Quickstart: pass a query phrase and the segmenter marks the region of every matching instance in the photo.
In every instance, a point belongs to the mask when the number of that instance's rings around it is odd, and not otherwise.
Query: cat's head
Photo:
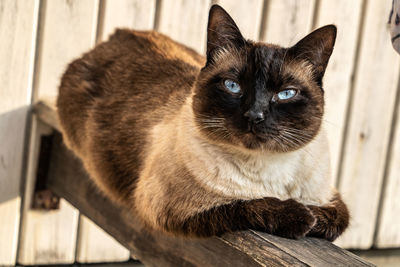
[[[285,48],[275,45],[254,42],[244,39],[234,21],[221,7],[214,5],[210,11],[208,26],[207,49],[207,63],[200,73],[195,85],[193,101],[193,109],[197,125],[203,134],[211,140],[225,144],[243,147],[247,149],[260,149],[279,152],[295,150],[311,141],[317,134],[321,125],[324,109],[324,102],[322,84],[322,79],[335,43],[336,33],[336,26],[330,25],[320,28],[311,33],[290,48]]]

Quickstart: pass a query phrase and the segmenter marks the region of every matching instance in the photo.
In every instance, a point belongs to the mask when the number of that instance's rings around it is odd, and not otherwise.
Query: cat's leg
[[[281,236],[291,238],[299,238],[305,236],[312,228],[316,222],[315,218],[306,206],[292,199],[282,201],[276,198],[266,198],[246,201],[235,201],[231,203],[215,207],[192,216],[181,221],[176,219],[178,217],[170,216],[165,222],[165,229],[169,232],[191,236],[208,236],[219,235],[228,232],[250,229],[254,229]]]
[[[343,233],[348,226],[350,217],[349,212],[346,205],[342,200],[339,193],[336,193],[331,201],[327,205],[321,206],[314,206],[312,205],[308,206],[312,211],[318,222],[315,225],[307,235],[326,239],[330,241],[334,241],[339,235]]]

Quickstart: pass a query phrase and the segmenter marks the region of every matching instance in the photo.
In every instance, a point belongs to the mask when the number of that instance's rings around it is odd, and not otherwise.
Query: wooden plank
[[[399,104],[399,91],[397,91],[397,100],[394,117],[393,132],[393,136],[392,143],[390,143],[391,149],[389,156],[387,159],[387,166],[386,179],[381,197],[381,209],[378,214],[378,221],[374,246],[378,248],[383,248],[400,247],[400,230],[399,223],[400,205],[398,199],[400,192],[400,127]],[[393,41],[393,37],[399,32],[399,26],[397,22],[397,14],[400,9],[400,1],[393,1],[392,11],[393,13],[390,18],[392,43],[395,50],[399,53],[400,49],[400,43],[398,39]],[[385,264],[390,264],[394,266],[400,265],[400,250],[398,249],[396,255],[376,255],[382,265]],[[394,262],[385,261],[385,256],[387,256]],[[400,91],[400,86],[396,89]]]
[[[361,13],[362,5],[362,0],[349,1],[345,0],[332,1],[328,0],[322,0],[319,4],[318,14],[315,27],[316,28],[329,24],[335,24],[338,28],[337,37],[334,50],[329,62],[324,79],[324,87],[326,104],[325,108],[324,125],[327,131],[328,137],[330,143],[332,174],[332,184],[336,184],[336,180],[343,138],[343,134],[346,121],[346,111],[351,89],[353,72],[357,46],[357,40]]]
[[[33,112],[45,120],[44,122],[49,125],[52,125],[53,128],[59,131],[61,131],[61,127],[59,123],[57,114],[53,112],[56,108],[55,101],[56,103],[56,98],[48,98],[43,100],[42,100],[33,107]]]
[[[159,21],[156,30],[166,34],[172,38],[194,49],[203,54],[205,53],[206,45],[206,33],[209,9],[211,4],[211,0],[193,0],[189,1],[183,0],[162,0],[161,3],[158,21]]]
[[[400,266],[400,248],[397,246],[396,248],[388,249],[376,249],[362,250],[358,250],[354,251],[355,254],[372,263],[376,265],[376,266],[385,267],[393,267]]]
[[[0,6],[0,37],[1,41],[0,58],[0,97],[0,203],[0,265],[15,265],[20,217],[20,185],[23,163],[23,152],[25,140],[25,130],[31,94],[37,25],[39,1],[28,1],[19,0],[15,1],[1,1]]]
[[[77,210],[62,198],[60,201],[60,209],[53,211],[29,211],[26,216],[27,223],[21,233],[24,234],[22,244],[20,244],[19,257],[18,259],[19,263],[26,265],[39,264],[53,264],[72,263],[75,259],[75,252],[76,232],[78,216]]]
[[[80,218],[80,225],[79,229],[80,233],[78,239],[77,255],[76,256],[77,261],[81,263],[108,262],[125,261],[130,258],[130,254],[128,250],[121,245],[113,238],[89,219],[85,216],[81,215]]]
[[[138,30],[149,30],[153,29],[155,16],[156,4],[156,0],[149,0],[145,1],[139,0],[105,0],[104,5],[104,15],[103,20],[101,23],[102,27],[100,27],[99,32],[99,36],[102,41],[106,40],[110,34],[114,32],[116,28],[122,28],[126,27]]]
[[[268,3],[266,16],[262,34],[262,40],[266,42],[287,46],[293,45],[307,34],[308,34],[311,29],[315,4],[315,0],[271,0],[266,3]]]
[[[113,236],[122,244],[128,248],[147,266],[289,266],[373,266],[356,256],[344,250],[339,248],[325,240],[314,238],[306,238],[298,240],[291,240],[253,231],[244,231],[212,238],[192,239],[176,238],[159,233],[147,232],[139,220],[128,210],[113,203],[97,190],[85,172],[79,159],[72,154],[62,143],[61,135],[55,134],[49,172],[48,187],[56,193],[66,199],[89,218]]]
[[[82,54],[95,44],[99,1],[95,0],[57,0],[55,1],[46,1],[44,15],[43,26],[40,43],[40,49],[38,58],[39,64],[38,72],[35,87],[36,93],[36,97],[42,98],[57,95],[61,76],[65,70],[68,63]]]
[[[247,39],[258,40],[259,38],[263,8],[264,0],[250,0],[246,1],[236,0],[218,0],[217,4],[221,5],[232,17],[241,31],[243,36]]]
[[[349,125],[344,149],[342,171],[339,187],[345,201],[349,206],[352,216],[351,227],[342,237],[339,244],[354,248],[370,248],[372,244],[385,164],[387,150],[399,76],[400,58],[392,48],[387,25],[387,19],[391,6],[391,1],[372,0],[367,2],[359,54],[355,76],[355,83],[351,105]]]
[[[399,200],[400,190],[400,119],[398,105],[396,110],[397,116],[395,124],[396,125],[392,147],[391,154],[389,158],[389,162],[385,187],[384,190],[384,194],[382,200],[383,201],[378,224],[379,227],[377,233],[376,241],[374,245],[379,248],[400,247],[400,229],[399,224],[400,204]]]
[[[35,211],[29,210],[34,189],[37,169],[41,136],[51,134],[52,129],[36,119],[35,115],[32,120],[31,136],[27,172],[27,179],[25,187],[25,192],[23,210],[24,215],[22,223],[18,263],[29,265],[34,264],[63,263],[65,260],[74,261],[77,220],[78,214],[73,207],[64,200],[61,200],[59,211],[53,211],[49,212],[43,211]]]
[[[35,102],[39,97],[56,97],[61,76],[69,62],[93,46],[95,42],[99,1],[88,0],[80,1],[76,0],[58,0],[54,1],[42,1],[41,24],[37,66],[34,93]],[[71,263],[75,261],[76,233],[77,233],[78,211],[62,199],[60,209],[56,211],[46,212],[41,212],[29,210],[31,198],[27,197],[24,209],[22,228],[23,235],[20,239],[19,254],[18,261],[23,264],[31,265],[44,263],[49,264]],[[30,149],[28,157],[31,170],[35,170],[35,152]],[[31,140],[36,143],[40,135],[37,131],[31,130]],[[35,176],[32,171],[27,176],[27,184],[33,183]],[[26,186],[25,195],[30,196],[33,187]]]

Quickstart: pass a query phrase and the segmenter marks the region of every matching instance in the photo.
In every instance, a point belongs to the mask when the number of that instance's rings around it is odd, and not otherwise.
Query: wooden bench
[[[190,239],[176,238],[147,232],[134,214],[112,202],[101,193],[90,180],[81,163],[63,144],[55,108],[51,103],[41,102],[34,107],[34,113],[40,120],[54,129],[47,173],[46,186],[57,195],[65,199],[131,251],[133,255],[146,265],[153,266],[294,266],[374,266],[355,255],[324,240],[315,238],[306,238],[299,240],[293,240],[282,238],[253,230],[243,231],[205,239]]]

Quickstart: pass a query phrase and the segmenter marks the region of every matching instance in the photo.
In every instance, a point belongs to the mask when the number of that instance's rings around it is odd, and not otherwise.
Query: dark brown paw
[[[282,206],[280,210],[276,215],[277,224],[275,230],[273,234],[278,235],[284,237],[296,239],[303,237],[315,226],[316,220],[312,213],[310,209],[304,205],[292,199],[282,201]]]
[[[316,217],[317,221],[315,225],[307,235],[308,236],[323,238],[329,241],[334,241],[337,237],[341,235],[347,227],[349,222],[349,217],[347,207],[345,211],[339,210],[333,206],[309,206],[314,216]]]

